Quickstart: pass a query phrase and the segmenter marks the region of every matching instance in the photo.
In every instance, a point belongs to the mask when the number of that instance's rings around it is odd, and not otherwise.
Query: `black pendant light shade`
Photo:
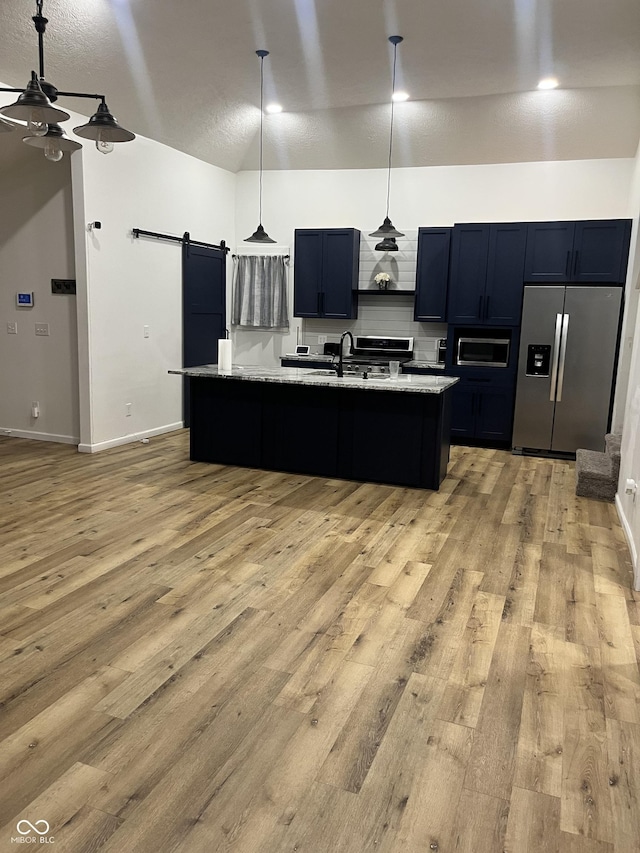
[[[89,139],[99,142],[108,142],[112,143],[132,141],[135,137],[133,133],[120,126],[115,118],[110,112],[106,103],[102,102],[95,113],[86,124],[74,128],[74,133],[80,137]]]
[[[81,144],[70,139],[66,135],[65,131],[57,124],[48,124],[47,133],[43,136],[28,136],[23,138],[23,142],[29,146],[43,149],[46,158],[54,162],[60,161],[65,151],[71,152],[82,148]]]
[[[389,237],[396,238],[405,236],[404,233],[398,231],[391,222],[388,216],[384,220],[383,224],[375,231],[368,236],[377,237]]]
[[[249,237],[245,238],[244,242],[272,244],[277,242],[268,236],[261,223],[259,224],[255,232]]]
[[[57,123],[70,118],[70,114],[54,106],[42,89],[35,71],[33,71],[31,80],[16,102],[0,109],[2,115],[25,122],[34,121],[45,123]]]
[[[398,251],[398,248],[395,237],[391,236],[386,236],[383,240],[374,247],[376,251],[393,252]]]
[[[266,244],[273,244],[278,242],[269,237],[261,222],[262,218],[263,167],[263,123],[264,111],[263,107],[264,95],[264,77],[263,70],[264,58],[270,54],[265,50],[257,50],[256,53],[260,60],[260,126],[259,149],[259,225],[251,236],[244,239],[244,242]]]
[[[382,225],[376,230],[370,233],[370,237],[381,237],[384,239],[374,247],[376,251],[399,251],[396,242],[396,238],[405,236],[403,232],[399,232],[393,225],[389,217],[390,191],[390,185],[392,162],[393,136],[394,106],[393,95],[395,91],[397,50],[397,45],[403,41],[403,37],[397,35],[389,37],[389,41],[394,47],[393,62],[392,92],[391,107],[388,162],[387,189],[387,194],[386,215]]]

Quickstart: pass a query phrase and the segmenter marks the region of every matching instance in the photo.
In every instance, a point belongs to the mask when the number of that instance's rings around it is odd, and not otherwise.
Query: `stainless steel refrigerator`
[[[513,448],[573,454],[578,448],[603,450],[605,434],[608,428],[619,331],[622,288],[603,286],[525,286],[522,320],[513,437]]]

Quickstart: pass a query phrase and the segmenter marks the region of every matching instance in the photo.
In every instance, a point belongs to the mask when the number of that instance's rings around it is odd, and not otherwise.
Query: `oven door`
[[[456,356],[456,365],[495,367],[508,367],[510,341],[508,339],[459,337]]]

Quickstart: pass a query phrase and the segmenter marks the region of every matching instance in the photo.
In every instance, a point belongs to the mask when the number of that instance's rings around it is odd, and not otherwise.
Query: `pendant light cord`
[[[394,118],[394,103],[393,95],[395,94],[396,72],[397,50],[397,43],[394,43],[394,54],[393,61],[392,84],[391,112],[390,125],[390,134],[389,145],[388,164],[387,197],[386,216],[389,217],[390,201],[390,183],[392,163],[393,132]]]
[[[263,182],[263,118],[264,114],[263,105],[264,73],[263,75],[264,55],[260,56],[260,137],[259,160],[259,224],[262,225],[262,204]]]

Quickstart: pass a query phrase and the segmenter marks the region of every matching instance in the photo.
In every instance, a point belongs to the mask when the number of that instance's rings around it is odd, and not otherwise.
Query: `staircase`
[[[620,462],[621,435],[613,434],[606,434],[605,439],[605,452],[598,452],[579,448],[576,452],[576,495],[596,499],[613,502],[617,490]]]

